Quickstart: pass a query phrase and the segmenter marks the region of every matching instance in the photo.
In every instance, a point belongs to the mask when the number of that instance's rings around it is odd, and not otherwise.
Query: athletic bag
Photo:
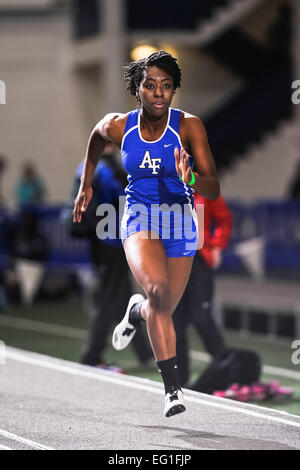
[[[243,350],[230,348],[226,348],[223,352],[219,354],[205,370],[196,382],[189,387],[190,389],[204,393],[211,394],[217,390],[225,390],[234,383],[237,383],[241,385],[249,385],[254,382],[258,382],[261,372],[261,365],[259,356],[254,352],[247,350]]]

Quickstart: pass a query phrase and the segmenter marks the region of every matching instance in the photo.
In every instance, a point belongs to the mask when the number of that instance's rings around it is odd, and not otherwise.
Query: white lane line
[[[296,380],[300,380],[300,372],[294,371],[287,369],[270,366],[264,365],[262,371],[264,372],[262,373],[278,376],[280,376],[293,379]]]
[[[87,330],[76,328],[69,327],[62,325],[53,324],[49,323],[26,319],[18,317],[10,317],[6,315],[0,315],[0,324],[3,326],[40,333],[44,333],[50,335],[55,335],[59,336],[66,337],[73,339],[85,340],[88,334]]]
[[[12,448],[5,446],[4,446],[0,444],[0,450],[14,450]]]
[[[151,380],[146,386],[142,378],[140,382],[138,378],[134,377],[134,382],[127,380],[125,375],[122,379],[115,377],[113,373],[98,373],[65,365],[58,364],[58,360],[51,361],[50,357],[41,359],[25,356],[24,352],[20,353],[11,350],[7,350],[7,358],[20,362],[76,376],[90,378],[135,389],[162,395],[162,384],[159,388],[156,386],[151,386]],[[216,397],[212,400],[208,399],[206,400],[201,398],[190,396],[186,394],[184,399],[188,402],[209,406],[247,415],[295,427],[300,428],[300,417],[285,412],[286,416],[290,416],[291,420],[276,416],[274,414],[283,414],[276,410],[265,408],[265,413],[261,413],[261,408],[255,405],[251,405],[251,409],[240,407],[236,404],[231,404],[224,403],[226,399]],[[299,421],[294,421],[291,419],[299,419]],[[273,413],[273,415],[266,414],[270,412]],[[257,408],[258,412],[253,410]]]
[[[0,435],[4,436],[5,437],[27,445],[31,447],[36,448],[42,450],[55,450],[51,448],[43,445],[36,442],[22,437],[12,433],[8,432],[4,430],[0,429]]]
[[[300,372],[287,369],[264,365],[262,369],[262,373],[289,378],[296,380],[300,380]],[[190,357],[195,360],[197,360],[201,362],[208,362],[211,360],[209,354],[199,351],[191,351],[190,353]]]
[[[51,335],[55,335],[72,339],[86,340],[88,335],[88,331],[84,329],[70,327],[62,325],[59,325],[32,320],[25,319],[18,317],[10,317],[6,315],[0,315],[0,324],[7,327]],[[284,368],[280,368],[267,365],[264,365],[262,369],[263,373],[271,375],[284,377],[293,379],[294,380],[300,380],[300,372],[299,372]],[[190,357],[195,360],[198,360],[202,362],[209,362],[210,357],[207,353],[199,351],[190,351]]]

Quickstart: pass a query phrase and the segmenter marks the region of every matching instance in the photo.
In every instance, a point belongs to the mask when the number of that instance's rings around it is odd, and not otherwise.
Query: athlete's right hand
[[[78,223],[80,223],[82,218],[82,212],[85,212],[91,199],[93,195],[93,190],[91,186],[90,187],[84,188],[80,188],[76,198],[74,201],[74,208],[72,213],[73,215],[73,222]]]

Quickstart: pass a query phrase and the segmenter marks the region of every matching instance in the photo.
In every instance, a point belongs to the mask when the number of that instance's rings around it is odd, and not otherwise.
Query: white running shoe
[[[135,335],[136,329],[129,321],[129,314],[131,309],[134,304],[145,301],[145,298],[140,294],[134,294],[130,299],[128,305],[125,315],[121,322],[118,324],[114,330],[112,338],[112,343],[113,347],[117,350],[121,350],[125,348],[131,341]]]
[[[164,413],[165,417],[169,417],[185,411],[184,398],[184,396],[182,390],[177,388],[175,388],[165,395],[165,404]]]

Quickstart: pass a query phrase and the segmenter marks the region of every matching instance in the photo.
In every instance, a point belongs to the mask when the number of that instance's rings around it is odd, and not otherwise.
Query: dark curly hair
[[[175,58],[170,54],[163,50],[153,53],[149,56],[145,58],[130,63],[125,66],[124,67],[126,71],[124,77],[124,78],[127,83],[126,89],[129,90],[132,95],[135,96],[138,89],[143,78],[143,74],[146,67],[152,66],[156,66],[165,70],[170,74],[173,80],[175,90],[180,87],[182,75],[181,70],[177,62],[177,58]]]

